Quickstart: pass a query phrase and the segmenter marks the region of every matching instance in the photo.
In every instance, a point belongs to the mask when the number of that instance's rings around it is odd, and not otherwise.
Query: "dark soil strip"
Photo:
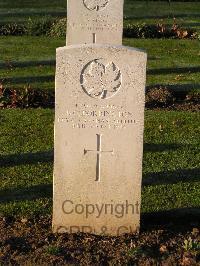
[[[132,235],[125,235],[118,237],[97,236],[86,234],[69,234],[53,235],[51,229],[51,217],[25,218],[0,217],[0,264],[3,265],[143,265],[182,265],[184,266],[199,265],[200,261],[200,244],[199,223],[193,215],[191,221],[186,219],[190,215],[185,213],[186,216],[182,216],[182,221],[187,220],[187,223],[180,224],[176,219],[166,224],[168,220],[169,214],[165,213],[161,213],[157,215],[153,214],[142,215],[142,228],[140,234]]]

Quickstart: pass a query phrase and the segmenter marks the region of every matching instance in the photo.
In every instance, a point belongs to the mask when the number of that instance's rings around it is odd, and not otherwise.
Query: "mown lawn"
[[[52,186],[53,164],[53,123],[54,111],[49,109],[28,110],[0,110],[0,176],[1,180],[0,197],[1,202],[0,213],[11,215],[52,214]],[[200,153],[199,132],[200,117],[199,113],[184,112],[146,111],[145,122],[145,134],[142,203],[142,212],[156,212],[164,210],[194,208],[200,207],[200,184],[199,175]],[[65,38],[35,37],[23,37],[0,37],[0,83],[3,87],[24,88],[28,86],[35,88],[41,88],[54,91],[55,55],[56,48],[65,45]],[[170,85],[175,89],[200,90],[200,42],[196,40],[172,40],[124,39],[124,45],[145,49],[148,54],[147,86]],[[174,16],[183,25],[198,28],[200,23],[200,3],[172,3],[170,7],[167,2],[135,1],[125,0],[125,18],[135,22],[145,22],[149,24],[155,23],[162,18],[164,22],[171,23]],[[0,0],[0,23],[12,21],[24,21],[31,17],[37,18],[47,15],[58,17],[64,17],[66,13],[66,0],[39,1],[35,0],[20,0],[16,1]]]
[[[143,1],[125,0],[124,13],[125,23],[127,23],[127,20],[133,23],[141,23],[154,24],[160,22],[167,24],[172,24],[174,18],[176,18],[176,22],[183,27],[196,29],[200,33],[200,2],[175,2],[171,1],[171,5],[169,5],[167,0],[165,1],[158,1],[154,2],[150,1]],[[36,0],[19,0],[15,1],[7,0],[0,0],[0,23],[20,22],[25,22],[30,18],[35,19],[39,19],[46,16],[49,16],[57,18],[61,18],[66,16],[67,1],[65,0],[40,1]]]
[[[10,215],[27,216],[31,215],[52,213],[52,187],[53,165],[53,127],[54,111],[49,109],[31,109],[27,110],[0,110],[0,145],[1,149],[0,154],[0,164],[1,168],[0,173],[1,183],[0,196],[1,202],[0,209],[0,213]],[[184,112],[146,111],[145,120],[144,158],[143,171],[142,212],[154,212],[166,210],[191,208],[200,207],[200,181],[199,177],[200,149],[199,137],[200,131],[200,113]]]
[[[45,0],[41,1],[35,0],[18,0],[14,1],[8,0],[0,0],[0,23],[18,22],[22,22],[26,21],[29,17],[38,19],[44,16],[58,17],[62,17],[66,16],[66,5],[67,1],[63,0],[50,0],[52,1]]]
[[[161,18],[166,19],[176,18],[184,23],[189,24],[199,23],[200,3],[198,2],[175,2],[171,1],[171,5],[169,5],[167,0],[165,1],[159,1],[153,2],[148,0],[144,1],[125,0],[124,17],[126,18],[137,19],[137,21],[143,21],[143,19],[150,23]],[[63,0],[55,0],[49,1],[45,0],[41,1],[35,0],[19,0],[15,1],[7,0],[0,0],[0,23],[5,22],[10,22],[15,21],[21,22],[25,21],[30,17],[38,18],[42,16],[46,16],[50,15],[56,17],[64,17],[66,13],[66,7],[67,1]]]
[[[54,90],[55,60],[55,54],[56,48],[65,45],[65,38],[35,37],[25,37],[0,37],[0,44],[1,57],[0,62],[0,80],[4,87],[24,88],[29,85],[34,88],[41,88]],[[141,48],[146,50],[148,54],[148,61],[147,86],[163,85],[172,85],[172,88],[181,90],[186,89],[191,90],[189,89],[200,90],[200,42],[197,40],[166,40],[156,39],[152,40],[148,39],[124,39],[124,45]]]
[[[22,36],[24,37],[0,37],[0,82],[4,87],[23,88],[28,87],[54,90],[55,56],[55,48],[65,45],[65,38],[35,37]],[[156,39],[152,40],[130,39],[124,39],[124,44],[133,47],[138,47],[144,49],[148,52],[148,65],[147,86],[166,85],[170,85],[172,89],[179,90],[200,90],[200,51],[200,40],[162,40]],[[163,19],[162,23],[172,23],[174,18],[184,27],[192,27],[198,30],[200,27],[200,2],[172,2],[170,6],[167,1],[161,2],[125,0],[124,17],[126,22],[154,24]],[[57,17],[66,17],[66,0],[55,0],[49,1],[45,0],[41,2],[34,0],[18,0],[13,2],[9,0],[0,0],[0,23],[7,21],[22,21],[26,20],[30,17],[37,19],[49,15]]]
[[[171,25],[173,23],[173,19],[180,25],[185,28],[195,28],[200,34],[200,2],[175,2],[172,0],[170,6],[167,0],[165,1],[141,1],[125,0],[125,4],[124,9],[125,19],[129,20],[133,23],[157,24],[158,22]]]

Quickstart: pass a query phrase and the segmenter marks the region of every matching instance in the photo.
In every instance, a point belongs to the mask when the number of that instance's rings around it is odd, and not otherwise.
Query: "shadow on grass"
[[[32,10],[29,12],[28,12],[24,10],[23,12],[10,12],[0,13],[0,18],[2,18],[7,17],[5,18],[14,17],[25,17],[42,16],[42,15],[47,16],[60,17],[60,16],[64,17],[66,16],[66,12],[64,11],[52,11],[54,12],[48,11],[36,11]]]
[[[21,154],[3,155],[5,156],[0,155],[0,167],[8,167],[20,165],[31,164],[44,163],[49,162],[53,162],[53,151],[44,151],[46,152],[28,153]]]
[[[7,68],[11,69],[16,67],[21,68],[31,67],[50,66],[54,66],[56,65],[56,61],[54,60],[43,60],[39,61],[27,61],[11,62],[13,61],[9,62],[9,61],[2,63],[0,63],[0,69],[4,69]]]
[[[199,227],[200,225],[200,208],[196,207],[192,207],[190,208],[186,208],[174,209],[166,211],[155,212],[147,213],[142,213],[141,216],[141,230],[144,231],[151,229],[156,229],[161,228],[166,229],[166,227],[176,231],[176,230],[181,228],[181,229],[186,231],[192,227]]]
[[[195,168],[191,169],[178,169],[170,171],[155,172],[143,174],[143,186],[153,185],[172,184],[182,182],[196,182],[200,179],[199,175],[200,171],[200,168]],[[0,167],[10,167],[19,165],[32,164],[45,163],[49,162],[53,163],[53,151],[46,151],[44,152],[28,153],[20,154],[4,155],[0,155]],[[145,144],[144,147],[145,152],[162,152],[168,150],[174,150],[178,149],[181,145],[175,144]]]
[[[200,72],[200,66],[196,66],[194,67],[185,67],[169,68],[165,68],[153,69],[149,69],[147,72],[147,74],[153,75],[162,74],[170,74],[175,73],[179,74],[184,73],[196,73]]]
[[[141,214],[141,231],[152,229],[165,229],[170,228],[173,230],[178,231],[179,229],[183,230],[187,230],[191,227],[200,227],[200,208],[196,207],[192,207],[190,208],[182,208],[156,212],[144,213]],[[41,185],[34,186],[27,188],[4,190],[0,192],[0,203],[4,204],[12,201],[35,200],[41,198],[52,198],[53,192],[53,184],[43,184]]]
[[[182,22],[184,21],[180,22],[180,25],[183,27],[196,27],[200,26],[200,23],[198,22]],[[171,24],[169,23],[164,24],[169,27],[172,26],[172,22]],[[151,26],[156,25],[154,24],[148,24]]]
[[[53,155],[53,150],[49,151],[47,151],[32,153],[14,154],[4,155],[0,155],[0,167],[10,167],[19,165],[32,164],[42,163],[49,162],[53,162],[53,158],[54,154]],[[162,152],[168,150],[176,150],[183,146],[180,144],[159,144],[149,143],[145,143],[144,146],[144,152]]]
[[[2,190],[0,192],[0,203],[4,203],[14,201],[33,200],[41,198],[52,198],[53,192],[53,185],[51,184],[40,184],[42,185],[38,185],[25,188],[17,188]]]
[[[196,182],[200,181],[200,168],[196,168],[192,169],[179,169],[171,171],[166,171],[154,173],[155,172],[151,173],[143,174],[143,180],[142,185],[145,186],[159,185],[170,184],[175,184],[181,182]]]
[[[144,143],[144,152],[160,152],[172,150],[176,150],[182,147],[184,145],[178,144],[162,144],[158,143],[160,144],[150,143]]]
[[[48,82],[53,81],[55,80],[55,76],[53,75],[49,75],[45,76],[41,76],[29,77],[30,76],[24,77],[20,77],[10,78],[0,79],[0,82],[3,83],[13,83],[18,84],[23,83],[27,84],[41,82]]]
[[[157,60],[162,59],[158,56],[148,56],[148,60]]]
[[[44,76],[36,76],[30,77],[32,76],[20,77],[4,78],[0,78],[0,83],[9,85],[10,83],[11,85],[18,84],[23,84],[23,86],[27,84],[37,83],[50,82],[54,82],[55,80],[55,75],[48,75]],[[148,90],[154,88],[158,88],[160,87],[167,88],[175,92],[187,92],[193,90],[200,89],[200,84],[198,83],[192,83],[190,84],[155,84],[146,86],[147,91]]]
[[[178,18],[199,18],[199,14],[197,13],[192,13],[186,14],[188,13],[177,14],[174,12],[175,13],[169,12],[169,14],[161,15],[138,15],[138,16],[136,15],[126,16],[125,19],[167,19],[172,18],[172,20],[175,16],[176,20]]]
[[[54,60],[39,60],[37,61],[23,61],[15,62],[9,61],[2,63],[0,63],[0,69],[4,69],[6,68],[10,69],[15,68],[24,68],[31,67],[50,66],[56,66],[56,61]],[[167,68],[151,69],[147,70],[147,74],[153,75],[166,74],[170,74],[175,73],[179,74],[184,73],[196,73],[200,72],[200,66],[196,66],[194,67],[185,67]],[[150,57],[147,59],[151,60],[155,60],[159,58],[155,57]]]
[[[185,90],[185,92],[196,89],[200,89],[200,84],[194,83],[190,84],[156,84],[147,86],[146,89],[159,88],[157,87],[167,88],[173,91],[180,92],[184,92]]]

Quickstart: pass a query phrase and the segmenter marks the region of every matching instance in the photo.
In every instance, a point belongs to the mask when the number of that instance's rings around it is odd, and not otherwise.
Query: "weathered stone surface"
[[[68,0],[67,23],[67,45],[78,44],[98,43],[103,44],[113,44],[122,45],[123,16],[123,0]]]
[[[92,45],[74,45],[57,49],[56,92],[55,131],[55,151],[54,184],[53,227],[54,232],[76,232],[76,231],[115,235],[135,231],[139,228],[141,195],[142,160],[143,146],[144,110],[146,64],[146,54],[139,50],[122,46]]]

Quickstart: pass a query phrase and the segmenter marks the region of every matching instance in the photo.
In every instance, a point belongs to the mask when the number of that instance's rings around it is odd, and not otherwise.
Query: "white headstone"
[[[55,125],[55,154],[53,228],[54,232],[86,232],[100,234],[119,235],[125,233],[131,233],[138,230],[140,222],[141,186],[142,170],[143,137],[144,119],[145,80],[146,70],[146,54],[139,50],[120,46],[98,45],[75,45],[57,49],[56,96]]]
[[[123,4],[124,0],[68,0],[67,23],[67,45],[78,44],[98,43],[103,44],[113,44],[122,45],[123,18]]]

